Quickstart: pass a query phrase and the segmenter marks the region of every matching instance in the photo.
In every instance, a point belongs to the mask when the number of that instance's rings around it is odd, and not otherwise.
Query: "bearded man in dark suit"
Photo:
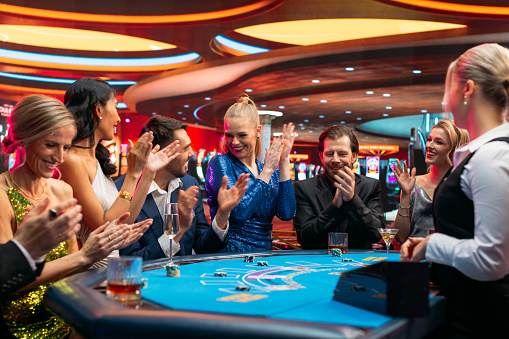
[[[326,249],[328,245],[328,232],[335,232],[348,233],[349,249],[371,249],[371,244],[379,241],[381,237],[377,229],[385,227],[385,223],[381,198],[381,181],[356,174],[351,170],[359,152],[359,143],[350,128],[342,125],[327,128],[320,136],[318,148],[324,171],[323,174],[293,183],[297,204],[297,211],[294,221],[294,227],[297,232],[297,238],[303,249]]]

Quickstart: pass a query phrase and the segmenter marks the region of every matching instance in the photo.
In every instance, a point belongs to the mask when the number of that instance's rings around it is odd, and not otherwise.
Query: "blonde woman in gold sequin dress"
[[[9,131],[2,143],[6,154],[16,153],[16,162],[14,168],[0,175],[0,234],[0,243],[5,243],[12,239],[29,206],[38,204],[44,199],[49,198],[48,210],[73,197],[72,188],[62,181],[52,178],[55,168],[63,162],[76,131],[74,119],[62,103],[55,99],[40,95],[32,95],[21,100],[16,106],[9,120]],[[62,242],[45,257],[46,263],[39,277],[22,290],[2,300],[2,313],[9,331],[17,338],[62,338],[70,334],[71,329],[63,322],[49,313],[42,305],[43,295],[48,284],[79,269],[105,257],[113,250],[118,248],[131,238],[133,233],[128,226],[115,222],[109,226],[105,224],[92,234],[83,248],[78,251],[77,242],[74,236],[66,242]],[[80,205],[74,207],[81,211]],[[6,336],[0,332],[0,337]]]

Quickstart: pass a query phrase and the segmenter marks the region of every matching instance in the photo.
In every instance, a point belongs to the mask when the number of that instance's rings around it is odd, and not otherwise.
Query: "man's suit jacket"
[[[194,210],[195,214],[191,226],[181,238],[179,242],[180,246],[180,250],[176,255],[191,255],[193,247],[197,254],[218,252],[225,247],[226,242],[222,242],[209,224],[205,216],[202,199],[198,195],[198,202]],[[160,258],[166,257],[157,239],[164,233],[163,229],[164,223],[151,193],[146,198],[146,199],[141,211],[136,220],[138,222],[149,218],[153,218],[153,223],[141,238],[133,244],[120,250],[120,255],[130,255],[143,257],[144,260]],[[172,192],[171,197],[171,202],[177,202],[179,189],[185,190],[191,186],[198,186],[197,180],[193,177],[187,175],[179,179],[181,179],[183,185]],[[115,181],[116,187],[120,190],[125,179],[125,175]]]
[[[27,260],[17,245],[14,242],[10,241],[4,244],[0,244],[0,299],[12,293],[35,280],[36,276],[40,271],[34,273]]]
[[[376,228],[386,227],[381,200],[381,186],[378,180],[355,174],[355,194],[351,201],[345,203],[338,209],[333,202],[333,195],[326,180],[329,180],[324,172],[323,174],[301,181],[294,182],[294,188],[297,204],[297,211],[294,221],[294,227],[297,232],[297,238],[303,249],[325,249],[328,245],[327,233],[332,232],[339,232],[348,233],[349,248],[356,249],[370,249],[372,243],[378,242],[381,237]]]

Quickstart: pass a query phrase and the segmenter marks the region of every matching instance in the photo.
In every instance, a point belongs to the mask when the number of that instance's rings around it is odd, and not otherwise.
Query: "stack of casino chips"
[[[342,257],[342,253],[341,249],[336,248],[332,248],[334,249],[331,249],[331,253],[333,257]]]
[[[178,265],[174,264],[168,264],[164,267],[166,267],[166,272],[168,277],[180,277],[180,270]]]

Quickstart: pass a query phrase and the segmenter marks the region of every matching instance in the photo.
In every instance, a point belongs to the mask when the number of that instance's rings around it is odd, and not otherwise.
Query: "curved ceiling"
[[[96,34],[115,34],[151,42],[147,50],[119,49],[108,43],[101,51],[79,47],[52,45],[45,38],[38,39],[39,44],[17,43],[0,38],[0,96],[14,101],[29,93],[46,93],[60,98],[69,82],[83,76],[93,76],[112,81],[128,81],[116,83],[120,101],[126,101],[129,111],[147,115],[164,114],[201,127],[222,129],[222,115],[241,93],[246,93],[252,96],[261,109],[281,111],[284,115],[272,120],[273,132],[279,131],[284,123],[292,121],[297,125],[300,144],[315,142],[322,130],[333,124],[345,124],[354,128],[363,123],[385,120],[389,127],[396,123],[391,118],[440,113],[444,79],[448,64],[468,48],[483,42],[509,43],[509,21],[501,20],[509,11],[509,5],[500,0],[409,1],[403,0],[234,0],[219,1],[197,0],[190,2],[159,1],[154,5],[133,0],[67,0],[25,0],[22,7],[17,0],[0,0],[1,23],[20,29],[24,26],[46,26],[49,32],[59,28],[90,31],[90,37]],[[396,144],[403,148],[407,146],[408,138],[365,129],[357,129],[361,142]],[[29,59],[35,56],[57,56],[54,63]],[[125,65],[140,59],[153,61],[150,65]],[[93,59],[107,59],[111,65],[92,64]],[[186,55],[186,60],[167,59]],[[286,32],[275,28],[287,26]],[[254,32],[259,28],[266,28],[261,32]]]

